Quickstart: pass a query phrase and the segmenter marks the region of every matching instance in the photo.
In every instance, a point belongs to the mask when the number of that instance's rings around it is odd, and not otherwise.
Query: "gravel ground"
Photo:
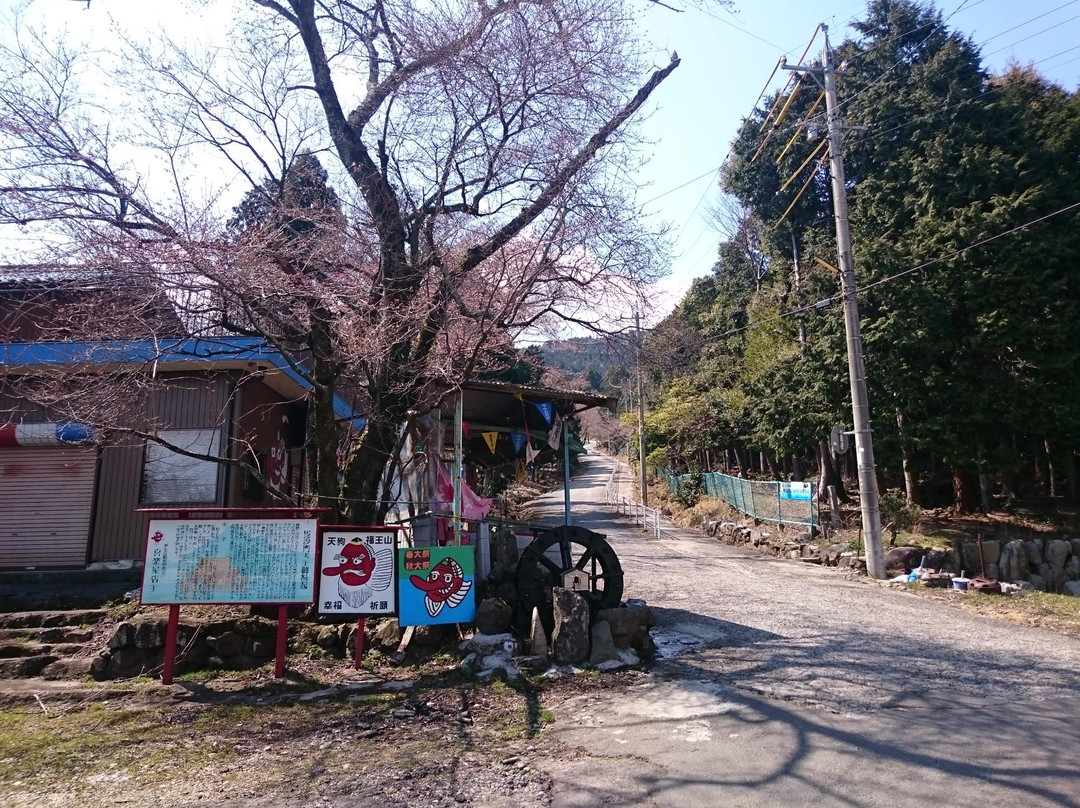
[[[661,539],[650,539],[604,506],[604,487],[617,465],[613,458],[590,455],[573,491],[574,523],[607,534],[625,571],[625,597],[645,598],[658,617],[657,637],[672,672],[688,664],[685,652],[694,650],[692,666],[721,673],[729,684],[755,692],[843,709],[869,710],[895,704],[898,700],[937,692],[958,699],[1037,701],[1080,692],[1080,638],[1010,624],[815,565],[764,556],[752,550],[729,546],[690,531],[665,528]],[[561,517],[562,493],[546,497],[539,511],[549,519]],[[627,494],[634,482],[623,466],[617,480]]]

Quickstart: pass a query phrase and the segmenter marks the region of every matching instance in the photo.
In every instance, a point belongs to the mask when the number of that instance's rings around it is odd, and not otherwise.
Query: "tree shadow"
[[[962,651],[932,637],[913,649],[899,639],[871,637],[853,629],[848,636],[823,635],[793,639],[678,609],[654,608],[660,626],[696,626],[711,639],[692,652],[656,662],[646,683],[602,710],[603,719],[592,729],[556,727],[564,739],[604,758],[626,741],[637,763],[626,772],[623,787],[613,793],[610,781],[592,783],[588,771],[574,771],[575,787],[582,793],[567,804],[635,805],[651,799],[666,805],[692,799],[753,805],[800,803],[851,806],[940,804],[973,807],[994,803],[1080,807],[1080,728],[1075,720],[1080,704],[1080,676],[1067,666],[1047,665],[1042,657]],[[1037,679],[1024,699],[1012,685]],[[865,651],[876,642],[873,656]]]

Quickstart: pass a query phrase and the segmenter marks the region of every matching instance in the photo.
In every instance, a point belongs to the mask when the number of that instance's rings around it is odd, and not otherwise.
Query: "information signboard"
[[[395,614],[397,609],[396,588],[396,530],[392,528],[343,528],[328,526],[323,528],[320,541],[321,555],[318,597],[318,611],[322,614],[338,614],[358,616],[382,616]]]
[[[780,488],[779,493],[780,499],[795,500],[810,500],[812,497],[812,490],[811,483],[805,482],[779,482]]]
[[[399,626],[409,626],[472,622],[475,616],[474,584],[474,548],[470,546],[452,546],[402,549],[398,551],[399,597]]]
[[[308,604],[313,602],[317,519],[151,519],[148,528],[141,598],[143,604],[223,604],[227,603]]]

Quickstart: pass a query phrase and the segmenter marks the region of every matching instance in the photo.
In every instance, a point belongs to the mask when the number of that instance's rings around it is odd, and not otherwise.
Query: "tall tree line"
[[[840,95],[852,234],[877,461],[885,485],[904,488],[909,501],[937,504],[950,499],[959,512],[992,507],[995,495],[1019,494],[1017,480],[1038,481],[1046,492],[1076,496],[1075,457],[1080,419],[1080,381],[1075,358],[1080,339],[1079,212],[1073,208],[1080,179],[1080,102],[1076,93],[1050,83],[1029,67],[1013,66],[1001,75],[988,74],[971,39],[949,28],[938,11],[909,0],[873,0],[855,27],[857,36],[837,46]],[[734,212],[711,275],[698,280],[673,314],[651,336],[652,353],[666,357],[652,372],[651,440],[670,446],[675,462],[690,466],[725,450],[740,455],[740,468],[751,466],[753,452],[770,472],[800,473],[813,463],[830,483],[837,472],[824,440],[833,424],[851,424],[843,327],[827,162],[816,152],[826,131],[819,86],[804,76],[761,104],[743,128],[721,178]]]

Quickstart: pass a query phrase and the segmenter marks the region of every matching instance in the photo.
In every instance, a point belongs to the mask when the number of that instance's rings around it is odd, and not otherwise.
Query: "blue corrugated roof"
[[[159,367],[174,362],[196,362],[212,364],[217,362],[258,361],[269,363],[303,389],[310,389],[310,383],[287,362],[280,352],[258,337],[221,337],[159,340],[126,340],[12,343],[0,344],[0,359],[3,366],[36,367],[78,365],[104,365],[122,363],[150,364],[156,362]],[[337,417],[352,421],[355,429],[362,429],[365,419],[357,415],[345,401],[335,395],[334,410]]]

